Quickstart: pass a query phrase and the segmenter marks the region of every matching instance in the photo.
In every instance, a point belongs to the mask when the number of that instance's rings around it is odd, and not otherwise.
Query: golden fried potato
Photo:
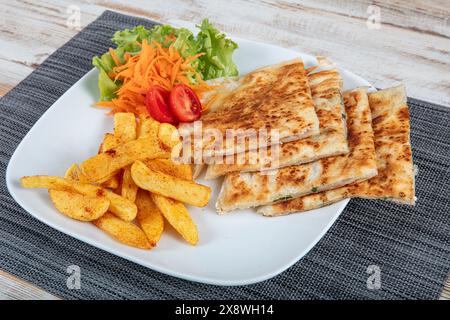
[[[171,149],[177,145],[181,141],[179,133],[176,127],[170,124],[166,123],[161,123],[159,127],[158,133],[158,137],[164,145],[165,145]]]
[[[114,135],[115,134],[110,133],[106,133],[104,136],[103,140],[99,148],[98,153],[102,153],[106,151],[107,150],[115,148],[120,144],[119,142]]]
[[[121,143],[125,143],[136,139],[136,119],[134,113],[115,113],[114,116],[114,137]]]
[[[181,202],[155,194],[151,194],[151,198],[166,219],[183,238],[189,243],[193,245],[196,245],[198,241],[198,233],[197,228],[195,224],[191,218],[187,209]]]
[[[27,188],[43,188],[61,190],[72,190],[71,185],[78,183],[67,179],[56,176],[35,175],[37,176],[25,176],[20,179],[22,187]]]
[[[132,177],[135,183],[141,188],[152,192],[161,195],[186,203],[192,205],[201,207],[207,205],[210,198],[211,190],[209,187],[195,183],[195,182],[178,178],[156,171],[150,169],[141,161],[135,161],[131,168]]]
[[[50,197],[56,209],[70,218],[82,221],[91,221],[100,218],[108,209],[110,205],[110,201],[103,196],[91,197],[70,191],[53,190],[49,190]]]
[[[161,212],[152,200],[149,192],[144,190],[140,189],[137,194],[136,200],[136,204],[138,208],[137,219],[140,226],[147,236],[152,246],[156,246],[162,234],[164,227],[164,221],[163,216]]]
[[[109,211],[111,211],[121,219],[125,221],[132,221],[136,216],[137,212],[137,208],[134,203],[123,197],[103,188],[88,184],[74,181],[54,176],[26,176],[21,178],[21,183],[24,188],[43,188],[67,191],[74,191],[91,197],[104,196],[110,201]]]
[[[142,137],[149,136],[157,137],[159,129],[160,123],[149,116],[140,116],[140,120],[138,128],[138,137]]]
[[[121,144],[137,139],[137,129],[136,118],[133,113],[116,113],[114,116],[114,135],[118,142]],[[125,167],[122,174],[121,195],[126,198],[133,202],[135,201],[136,195],[138,188],[135,184],[131,177],[130,167]],[[113,189],[117,189],[119,185],[118,182]]]
[[[118,146],[115,148],[107,150],[103,153],[94,156],[84,161],[80,166],[84,175],[91,181],[96,182],[103,182],[109,178],[120,169],[132,164],[134,161],[149,158],[169,158],[170,154],[169,150],[161,145],[154,137],[149,136],[134,140]]]
[[[134,182],[131,175],[131,167],[129,166],[125,168],[124,169],[122,183],[121,193],[122,197],[123,197],[133,202],[135,202],[137,193],[139,188],[138,187]]]
[[[179,164],[175,163],[170,159],[147,159],[143,161],[148,168],[154,171],[158,171],[166,174],[172,176],[182,179],[187,180],[193,180],[192,166],[188,164]]]
[[[66,171],[64,177],[67,179],[78,181],[79,181],[79,175],[81,172],[77,164],[73,163]]]
[[[113,134],[107,132],[104,136],[103,141],[99,148],[98,153],[102,153],[106,151],[117,147],[120,143]],[[108,178],[102,180],[104,180],[105,181],[100,181],[102,187],[110,189],[115,189],[119,187],[120,183],[119,176],[118,177],[119,172],[116,172],[111,174]]]
[[[114,238],[123,243],[132,246],[139,248],[146,249],[150,249],[152,246],[150,242],[142,229],[141,229],[133,223],[121,220],[114,215],[108,212],[106,212],[103,216],[98,219],[93,221],[93,224],[110,235]]]
[[[85,183],[89,183],[88,179],[84,176],[77,164],[73,164],[72,166],[68,168],[64,176],[64,178],[68,179]],[[119,179],[117,175],[114,175],[106,181],[101,183],[101,186],[104,188],[111,189],[115,189],[119,187]]]
[[[78,181],[85,183],[89,182],[88,181],[86,177],[82,174],[81,170],[78,166],[77,164],[72,164],[66,171],[64,177],[71,180]]]
[[[120,184],[120,180],[119,175],[121,173],[119,170],[119,173],[117,173],[111,177],[106,180],[106,181],[101,183],[101,186],[104,188],[115,190],[115,189],[119,188]]]

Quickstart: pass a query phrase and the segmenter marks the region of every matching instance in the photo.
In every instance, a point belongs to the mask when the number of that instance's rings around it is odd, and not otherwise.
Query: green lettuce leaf
[[[175,49],[176,49],[180,52],[181,56],[185,58],[197,54],[199,51],[199,47],[196,41],[192,32],[187,29],[183,28],[181,28],[176,30],[175,35],[176,39],[173,43]]]
[[[119,47],[123,47],[137,42],[141,43],[143,39],[148,39],[151,33],[151,30],[147,29],[143,26],[139,25],[130,30],[131,29],[126,29],[119,31],[115,32],[114,37],[113,35],[112,42],[114,43]]]
[[[101,58],[97,57],[98,56],[94,57],[92,62],[95,67],[99,70],[98,85],[100,93],[100,100],[104,101],[105,100],[110,100],[116,97],[115,93],[120,87],[121,83],[113,80],[108,76],[108,72],[112,70],[113,66],[115,65],[109,53],[101,55]]]
[[[157,25],[151,29],[147,29],[143,26],[138,26],[131,29],[126,29],[115,33],[112,40],[117,46],[117,48],[125,48],[127,52],[133,51],[134,52],[139,52],[139,47],[136,43],[141,43],[145,38],[149,43],[155,41],[161,44],[165,47],[168,47],[173,44],[183,57],[187,57],[196,54],[198,50],[196,41],[192,32],[184,28],[177,29],[169,25]]]
[[[200,30],[197,36],[197,42],[200,48],[200,51],[206,54],[198,59],[202,62],[200,62],[201,70],[204,80],[228,76],[238,76],[238,69],[232,59],[232,55],[235,49],[238,47],[236,43],[229,39],[222,33],[211,25],[207,19],[204,19],[201,24],[197,26]]]

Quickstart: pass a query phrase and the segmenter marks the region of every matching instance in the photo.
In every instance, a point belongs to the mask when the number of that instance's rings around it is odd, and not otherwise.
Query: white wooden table
[[[408,95],[415,98],[450,106],[450,0],[422,1],[412,0],[402,1],[374,0],[375,6],[370,6],[373,1],[317,1],[261,0],[240,1],[236,0],[166,1],[58,0],[0,0],[0,97],[6,93],[42,63],[47,57],[106,9],[114,10],[128,14],[146,17],[162,22],[177,20],[198,22],[206,16],[222,30],[240,37],[270,43],[316,55],[324,55],[330,57],[344,67],[369,80],[377,87],[383,88],[402,82],[406,84]],[[55,297],[36,287],[0,270],[0,299],[50,299]],[[450,282],[446,283],[441,299],[450,298]],[[70,17],[79,10],[81,18],[79,28]]]

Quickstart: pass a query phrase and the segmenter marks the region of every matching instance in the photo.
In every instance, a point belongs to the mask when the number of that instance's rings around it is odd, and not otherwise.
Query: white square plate
[[[97,87],[97,71],[93,69],[84,76],[53,104],[32,128],[17,148],[8,165],[6,177],[8,189],[16,201],[34,217],[56,229],[94,246],[157,271],[187,280],[220,285],[240,285],[258,282],[272,277],[282,272],[301,258],[316,244],[342,212],[348,201],[342,201],[333,205],[306,213],[274,218],[264,218],[250,209],[221,216],[215,213],[214,205],[221,181],[198,181],[213,188],[211,204],[204,208],[188,208],[198,227],[200,240],[197,246],[190,246],[170,228],[166,229],[157,247],[150,251],[130,247],[117,242],[91,224],[72,220],[61,214],[53,207],[46,190],[24,189],[19,186],[19,178],[25,175],[62,175],[72,163],[78,163],[95,154],[105,132],[112,132],[112,118],[105,116],[105,111],[91,107],[98,98]],[[314,57],[275,46],[234,38],[239,45],[234,57],[242,75],[257,68],[301,56],[307,65],[317,64]],[[370,86],[368,82],[345,70],[340,70],[343,78],[345,90],[361,86]]]

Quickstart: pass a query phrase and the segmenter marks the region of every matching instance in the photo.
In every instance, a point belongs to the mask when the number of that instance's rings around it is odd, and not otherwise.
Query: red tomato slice
[[[200,100],[192,89],[187,86],[183,84],[179,84],[174,86],[170,94],[169,105],[171,113],[181,122],[191,122],[199,119],[201,115],[202,110],[202,106]]]
[[[148,111],[153,118],[158,121],[168,123],[174,124],[178,123],[177,119],[170,111],[169,106],[169,102],[170,92],[160,86],[156,85],[151,88],[147,94],[146,99],[146,106]]]

